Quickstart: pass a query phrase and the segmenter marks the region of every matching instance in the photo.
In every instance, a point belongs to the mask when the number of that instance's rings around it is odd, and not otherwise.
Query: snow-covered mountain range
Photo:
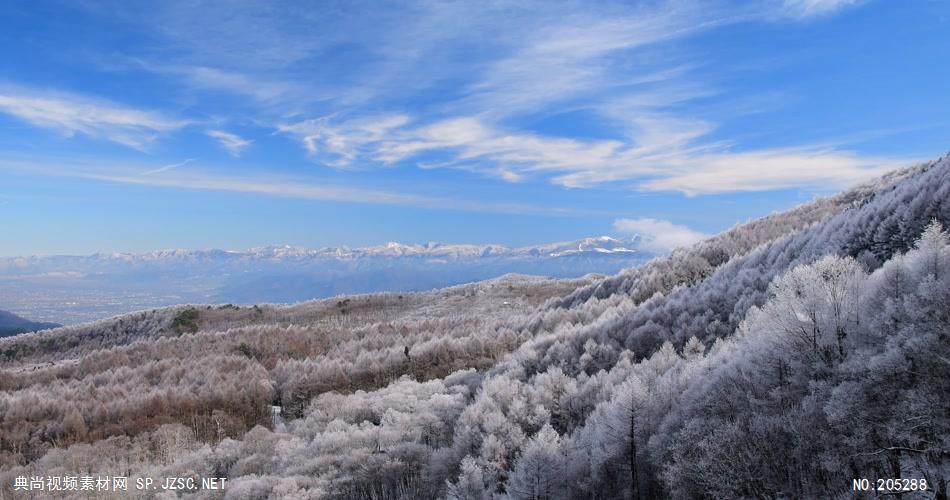
[[[346,293],[367,293],[385,291],[419,291],[516,273],[575,278],[590,273],[610,274],[640,264],[656,255],[638,248],[639,237],[624,239],[602,236],[570,241],[519,247],[490,244],[483,245],[434,243],[416,244],[388,243],[380,246],[311,248],[288,246],[272,246],[240,250],[167,250],[144,253],[100,253],[84,256],[31,256],[0,259],[0,306],[34,318],[65,323],[74,323],[142,309],[191,302],[248,303],[300,301]]]
[[[126,262],[133,263],[187,261],[274,260],[312,259],[350,260],[385,257],[411,257],[445,259],[473,259],[489,257],[516,257],[549,258],[591,253],[596,254],[644,254],[637,247],[638,238],[620,239],[607,236],[600,236],[571,241],[520,247],[511,247],[495,244],[450,244],[435,242],[420,244],[405,244],[392,241],[383,245],[351,248],[346,246],[315,248],[280,245],[253,248],[245,250],[228,250],[216,249],[194,250],[173,249],[138,254],[128,253],[98,253],[86,256],[35,256],[0,258],[0,271],[12,271],[18,268],[27,269],[33,266],[59,263]]]

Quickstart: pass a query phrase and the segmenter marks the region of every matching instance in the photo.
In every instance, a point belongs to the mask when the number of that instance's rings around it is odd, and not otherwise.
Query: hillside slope
[[[198,475],[230,477],[227,498],[681,498],[842,497],[851,494],[852,478],[905,478],[922,497],[946,498],[950,466],[950,242],[950,160],[945,158],[892,174],[856,189],[744,224],[697,245],[608,278],[541,280],[514,276],[422,294],[356,296],[283,307],[182,307],[152,311],[0,341],[3,485],[19,475],[66,475],[79,463],[105,475],[128,470],[132,476]],[[194,490],[187,498],[220,498],[220,493]]]
[[[16,335],[23,333],[43,330],[60,327],[61,325],[55,323],[37,322],[29,320],[7,311],[0,310],[0,337],[4,337]]]

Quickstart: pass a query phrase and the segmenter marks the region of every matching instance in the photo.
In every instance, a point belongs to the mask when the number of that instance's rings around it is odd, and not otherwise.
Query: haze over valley
[[[458,245],[444,244],[406,245],[395,243],[374,247],[309,249],[281,246],[238,251],[212,250],[178,250],[136,254],[98,254],[82,257],[61,256],[0,258],[0,307],[40,320],[71,324],[104,318],[128,312],[187,303],[237,304],[288,303],[355,293],[422,291],[497,277],[509,273],[557,277],[580,277],[589,273],[612,274],[641,263],[659,254],[657,249],[641,250],[639,237],[617,239],[605,236],[574,241],[514,248],[497,245]]]

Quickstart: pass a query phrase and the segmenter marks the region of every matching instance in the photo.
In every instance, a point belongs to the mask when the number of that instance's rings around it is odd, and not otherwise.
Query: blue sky
[[[187,248],[243,248],[274,244],[325,246],[435,241],[518,245],[631,232],[681,235],[684,241],[836,191],[894,168],[941,155],[950,148],[950,3],[938,1],[767,0],[759,2],[706,1],[594,2],[391,2],[5,2],[0,8],[0,255],[59,254]]]

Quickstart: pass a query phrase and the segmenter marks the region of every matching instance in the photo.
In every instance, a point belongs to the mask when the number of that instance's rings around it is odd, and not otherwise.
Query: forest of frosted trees
[[[950,203],[950,161],[946,158],[889,175],[847,192],[735,227],[713,238],[612,277],[559,280],[513,276],[426,293],[351,296],[290,306],[182,306],[0,340],[0,480],[8,498],[15,476],[97,474],[136,477],[229,477],[226,491],[165,492],[163,497],[250,499],[364,498],[369,499],[451,498],[456,499],[851,498],[854,478],[913,478],[927,482],[922,498],[946,498],[950,471]]]

